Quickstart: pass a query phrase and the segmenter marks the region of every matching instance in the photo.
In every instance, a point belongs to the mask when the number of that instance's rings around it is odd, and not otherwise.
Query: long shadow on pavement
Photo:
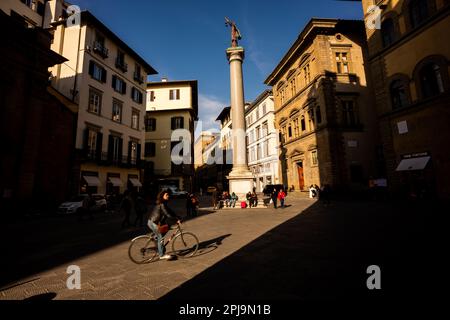
[[[147,217],[144,218],[144,226],[121,229],[121,224],[124,217],[119,212],[114,213],[100,213],[95,215],[93,220],[86,218],[79,223],[76,216],[53,216],[24,221],[17,223],[0,225],[0,250],[2,257],[2,262],[0,266],[0,288],[10,286],[20,279],[52,268],[130,240],[134,237],[148,232],[146,225]],[[179,216],[185,215],[185,200],[172,200],[171,206]],[[201,215],[211,213],[208,211],[203,211]],[[132,224],[135,218],[133,215],[130,220]]]
[[[439,223],[430,219],[426,219],[421,209],[413,205],[392,205],[385,203],[340,201],[326,207],[318,202],[290,220],[264,234],[249,244],[162,297],[161,301],[187,301],[284,300],[328,300],[365,301],[374,302],[408,298],[416,300],[428,294],[423,289],[429,285],[434,285],[445,272],[444,266],[430,264],[437,256],[437,244],[443,242],[435,237]],[[371,265],[379,265],[381,272],[381,290],[368,290],[367,281],[372,274],[366,270]]]

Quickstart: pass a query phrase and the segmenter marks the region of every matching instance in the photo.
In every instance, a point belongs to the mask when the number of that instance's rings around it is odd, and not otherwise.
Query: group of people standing
[[[275,189],[273,190],[270,197],[271,197],[271,203],[273,203],[275,209],[279,208],[277,206],[278,201],[280,201],[280,207],[283,208],[285,207],[285,203],[286,193],[283,188],[278,191],[279,190]]]

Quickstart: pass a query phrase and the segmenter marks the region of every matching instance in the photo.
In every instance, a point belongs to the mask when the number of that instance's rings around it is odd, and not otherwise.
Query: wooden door
[[[298,174],[299,184],[299,188],[300,190],[304,190],[304,175],[303,170],[302,163],[297,163]]]

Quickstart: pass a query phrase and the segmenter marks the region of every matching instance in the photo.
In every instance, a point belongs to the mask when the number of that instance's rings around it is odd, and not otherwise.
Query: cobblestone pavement
[[[231,299],[246,300],[344,300],[350,302],[363,299],[369,301],[394,300],[407,297],[417,300],[435,296],[440,282],[446,273],[448,263],[444,261],[447,233],[443,232],[445,211],[439,211],[430,204],[419,206],[413,203],[398,204],[364,201],[333,201],[329,206],[297,195],[287,197],[288,208],[282,209],[233,209],[213,211],[209,208],[203,208],[199,217],[186,221],[185,229],[198,235],[202,248],[194,258],[171,261],[159,261],[143,265],[136,265],[129,260],[127,253],[130,238],[143,233],[143,229],[120,230],[121,216],[99,216],[91,223],[56,228],[56,222],[47,221],[47,232],[58,239],[65,234],[69,240],[57,244],[54,240],[36,238],[37,247],[45,246],[46,250],[33,250],[8,270],[9,282],[3,280],[0,290],[0,299],[4,300],[40,297],[50,299],[125,299],[175,301],[227,301]],[[81,290],[70,290],[66,288],[67,267],[73,264],[81,268]],[[381,270],[381,290],[367,290],[368,276],[367,267],[376,264]],[[5,255],[11,257],[18,251],[16,245]],[[181,200],[177,210],[182,211]],[[11,226],[11,233],[18,232]]]
[[[23,299],[48,293],[56,293],[55,299],[158,299],[183,283],[199,274],[276,226],[299,214],[302,210],[314,203],[311,199],[292,199],[291,205],[284,209],[258,209],[246,210],[240,209],[219,210],[215,212],[206,207],[201,210],[205,212],[211,212],[185,222],[184,227],[186,231],[191,231],[198,236],[201,248],[195,257],[170,261],[158,261],[143,265],[135,265],[128,257],[128,251],[129,241],[132,236],[124,241],[85,256],[80,257],[49,269],[20,279],[4,286],[0,290],[0,299]],[[81,270],[81,290],[69,290],[66,286],[66,281],[69,276],[66,272],[69,265],[78,265]],[[92,242],[97,237],[92,236]],[[53,251],[57,250],[52,246]]]

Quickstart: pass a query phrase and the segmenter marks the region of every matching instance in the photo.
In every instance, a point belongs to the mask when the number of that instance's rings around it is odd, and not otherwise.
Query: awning
[[[137,179],[134,178],[130,178],[129,180],[135,188],[136,187],[142,187],[142,186],[141,182]]]
[[[114,187],[122,187],[123,185],[123,183],[121,179],[116,177],[110,177],[109,180],[110,184],[111,182]]]
[[[83,178],[89,186],[100,186],[101,184],[101,183],[98,177],[94,176],[83,176]]]
[[[397,168],[396,167],[396,171],[402,171],[419,170],[423,170],[426,166],[430,158],[430,156],[425,156],[427,157],[421,157],[405,159],[401,160]]]

